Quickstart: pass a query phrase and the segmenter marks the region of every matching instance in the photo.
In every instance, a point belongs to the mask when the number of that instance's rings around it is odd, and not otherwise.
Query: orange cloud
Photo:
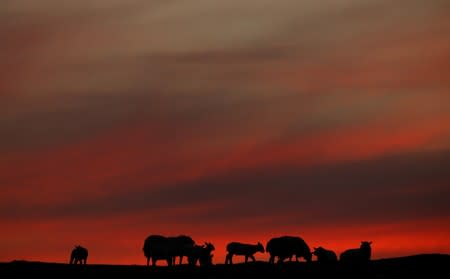
[[[190,233],[199,241],[212,241],[217,245],[216,261],[223,261],[225,243],[232,240],[262,241],[279,234],[301,234],[312,245],[323,245],[341,251],[367,238],[374,241],[376,258],[422,252],[449,252],[448,233],[448,175],[450,139],[449,48],[447,6],[439,2],[407,1],[351,1],[322,4],[292,1],[281,4],[277,1],[223,1],[219,3],[153,3],[138,0],[125,3],[97,0],[88,6],[77,2],[61,5],[52,0],[41,0],[38,5],[16,0],[0,11],[3,61],[0,71],[0,226],[5,229],[0,240],[0,260],[23,258],[65,262],[72,246],[81,242],[92,250],[92,263],[143,263],[141,243],[148,233]]]

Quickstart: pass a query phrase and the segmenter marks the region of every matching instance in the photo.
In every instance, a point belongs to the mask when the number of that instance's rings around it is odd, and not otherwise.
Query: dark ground
[[[374,260],[365,266],[344,266],[340,264],[329,266],[320,266],[315,262],[308,264],[303,262],[299,263],[288,263],[273,265],[263,262],[227,266],[220,264],[205,268],[184,266],[169,267],[151,267],[131,265],[97,265],[73,266],[64,264],[18,261],[7,263],[0,263],[0,278],[20,278],[24,276],[28,278],[123,278],[136,278],[246,278],[338,278],[450,278],[450,255],[428,254],[397,258]]]

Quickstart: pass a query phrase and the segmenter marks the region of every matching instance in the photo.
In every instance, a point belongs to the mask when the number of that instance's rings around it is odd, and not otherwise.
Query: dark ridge
[[[319,264],[316,260],[310,263],[304,262],[288,262],[281,264],[271,264],[260,261],[230,265],[220,264],[202,267],[185,265],[168,267],[166,266],[148,267],[144,265],[111,265],[103,264],[71,265],[63,263],[53,263],[18,260],[7,263],[0,263],[0,278],[18,278],[25,276],[36,278],[90,278],[121,277],[129,279],[134,278],[152,278],[156,279],[163,278],[254,278],[315,278],[412,278],[450,278],[450,255],[444,254],[421,254],[402,257],[373,260],[367,264],[359,265],[348,265],[339,263],[327,265]]]

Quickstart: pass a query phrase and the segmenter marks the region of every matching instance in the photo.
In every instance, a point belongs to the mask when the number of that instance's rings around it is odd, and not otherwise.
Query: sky
[[[442,0],[323,0],[263,0],[193,1],[103,0],[79,1],[43,0],[5,0],[0,5],[0,261],[22,260],[68,262],[71,249],[77,244],[88,247],[90,263],[129,264],[146,264],[142,249],[145,238],[152,234],[171,235],[188,234],[198,243],[211,242],[216,246],[213,262],[224,263],[227,242],[266,243],[270,238],[283,235],[299,235],[312,247],[322,246],[338,253],[359,246],[360,241],[372,241],[373,259],[425,253],[450,253],[450,36],[450,2]],[[268,260],[268,254],[257,254],[257,260]]]

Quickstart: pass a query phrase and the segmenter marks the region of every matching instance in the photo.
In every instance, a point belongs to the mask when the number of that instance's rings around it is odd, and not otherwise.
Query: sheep
[[[317,247],[319,248],[314,248],[314,250],[312,254],[316,256],[317,257],[317,261],[322,264],[327,264],[336,263],[337,261],[337,257],[335,252],[330,250],[328,250],[322,247]]]
[[[170,252],[169,239],[166,237],[159,235],[149,235],[144,242],[143,250],[144,254],[147,259],[147,266],[149,266],[150,260],[152,258],[152,266],[156,266],[156,262],[161,259],[166,259],[168,266],[171,266],[173,262],[173,258]]]
[[[248,261],[248,258],[251,258],[254,262],[255,260],[254,253],[259,252],[264,253],[265,251],[263,245],[259,242],[255,245],[251,244],[247,244],[236,242],[230,242],[226,247],[227,252],[228,252],[226,256],[225,264],[232,264],[232,259],[233,255],[240,255],[245,256],[245,263],[249,262]]]
[[[296,255],[296,260],[297,262],[299,257],[303,257],[307,262],[311,262],[312,254],[309,247],[303,239],[299,237],[289,236],[284,236],[270,239],[266,246],[266,250],[270,255],[269,263],[274,263],[275,257],[278,257],[278,263],[282,263],[286,258],[292,259],[292,256]]]
[[[187,255],[186,254],[186,250],[193,246],[194,246],[195,242],[194,241],[191,237],[184,235],[180,235],[175,237],[170,237],[168,238],[169,242],[169,244],[171,247],[171,251],[170,251],[173,258],[173,265],[175,265],[175,260],[178,255],[179,258],[179,265],[183,264],[182,263],[183,256]]]
[[[188,261],[191,266],[195,266],[199,261],[200,266],[208,266],[212,265],[212,261],[213,255],[210,253],[215,250],[215,248],[213,244],[206,242],[205,244],[201,246],[199,245],[195,245],[186,250],[188,257]]]
[[[369,262],[371,257],[371,246],[372,242],[364,241],[362,241],[360,247],[361,248],[347,250],[340,254],[340,262],[347,263],[352,263],[356,264],[365,263]]]
[[[167,237],[159,235],[151,235],[145,240],[143,249],[145,257],[147,258],[147,267],[152,259],[152,265],[155,266],[157,261],[161,259],[166,260],[169,267],[170,266],[175,265],[175,258],[180,256],[180,265],[182,264],[182,260],[183,256],[187,255],[185,251],[194,246],[195,242],[193,241],[191,237],[183,235],[172,237]]]
[[[86,265],[87,264],[88,250],[85,248],[79,245],[78,245],[76,246],[75,246],[71,253],[70,262],[70,264],[82,264]]]

